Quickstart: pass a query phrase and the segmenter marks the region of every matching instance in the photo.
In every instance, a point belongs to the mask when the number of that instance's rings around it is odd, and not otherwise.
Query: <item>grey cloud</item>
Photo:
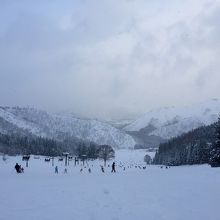
[[[164,105],[184,104],[199,101],[217,96],[220,82],[218,58],[220,53],[219,37],[220,31],[218,23],[220,2],[209,0],[166,1],[166,6],[162,0],[154,1],[100,1],[47,1],[37,1],[33,5],[27,1],[23,1],[19,4],[14,1],[2,2],[0,37],[0,93],[1,105],[29,105],[54,110],[69,109],[87,116],[98,117],[113,117],[142,113],[153,107]]]

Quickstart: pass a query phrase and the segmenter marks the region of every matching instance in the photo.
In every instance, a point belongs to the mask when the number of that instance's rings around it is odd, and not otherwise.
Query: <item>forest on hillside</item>
[[[103,147],[103,146],[107,146],[113,150],[111,146],[105,145],[97,145],[96,143],[83,141],[75,138],[69,138],[63,141],[59,141],[42,137],[39,137],[32,134],[20,135],[22,134],[14,133],[9,135],[0,133],[0,152],[4,154],[11,155],[27,155],[32,154],[36,155],[55,156],[61,156],[65,152],[69,152],[70,154],[78,156],[80,158],[85,157],[89,159],[96,159],[100,157],[100,153]]]
[[[216,123],[209,126],[204,126],[191,131],[180,136],[172,139],[165,143],[160,144],[159,149],[156,154],[153,162],[154,164],[175,165],[198,164],[209,163],[211,155],[212,147],[215,141]]]

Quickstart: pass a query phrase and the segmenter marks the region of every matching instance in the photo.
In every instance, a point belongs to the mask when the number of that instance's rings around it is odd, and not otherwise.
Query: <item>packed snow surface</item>
[[[160,168],[160,166],[147,166],[146,170],[138,168],[144,166],[143,157],[147,153],[143,151],[131,151],[121,150],[116,152],[116,173],[110,173],[110,167],[105,168],[105,173],[100,172],[100,165],[104,162],[100,161],[90,161],[86,162],[85,168],[80,164],[75,167],[72,160],[70,163],[67,174],[63,174],[64,164],[55,159],[55,164],[59,169],[59,173],[55,174],[51,162],[45,163],[43,157],[36,159],[32,155],[29,163],[29,167],[25,169],[25,174],[16,174],[14,170],[15,161],[25,167],[25,163],[21,161],[21,157],[8,157],[5,163],[0,156],[0,220],[37,220],[41,219],[46,220],[72,219],[87,220],[140,220],[144,219],[151,220],[219,220],[219,203],[220,193],[219,189],[220,181],[220,169],[216,168],[211,168],[207,165],[172,167],[170,169]],[[93,172],[88,173],[89,166]],[[79,171],[83,168],[82,172]]]

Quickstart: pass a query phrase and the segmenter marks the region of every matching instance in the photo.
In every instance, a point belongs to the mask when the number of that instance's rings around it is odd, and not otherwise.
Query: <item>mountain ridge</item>
[[[111,121],[109,120],[106,121],[95,119],[77,117],[73,114],[61,113],[52,113],[34,108],[24,107],[8,107],[0,106],[0,133],[6,134],[12,132],[16,132],[24,133],[27,131],[35,135],[53,139],[60,141],[66,138],[76,138],[80,140],[89,141],[99,144],[107,144],[116,149],[123,148],[127,148],[131,149],[136,148],[145,148],[158,147],[160,143],[165,142],[170,139],[202,126],[209,125],[217,121],[220,110],[220,100],[216,99],[213,99],[208,101],[190,106],[167,107],[149,111],[143,116],[134,121],[130,120]]]
[[[18,130],[19,129],[27,130],[35,135],[54,139],[58,140],[66,138],[64,136],[72,137],[76,137],[76,138],[97,143],[98,144],[106,144],[110,145],[115,148],[134,148],[135,142],[131,136],[127,134],[123,131],[116,128],[106,123],[97,120],[91,119],[83,119],[75,118],[71,116],[54,114],[44,111],[33,108],[7,107],[0,107],[0,117],[12,125],[16,126]],[[7,131],[0,123],[0,129],[3,133],[7,133]]]
[[[206,102],[204,102],[190,106],[176,107],[167,107],[149,111],[143,116],[124,128],[125,131],[139,131],[144,128],[150,125],[156,128],[150,134],[154,135],[158,135],[163,138],[168,139],[179,135],[183,133],[204,125],[208,125],[214,123],[218,118],[220,111],[220,100],[216,99],[213,99]]]

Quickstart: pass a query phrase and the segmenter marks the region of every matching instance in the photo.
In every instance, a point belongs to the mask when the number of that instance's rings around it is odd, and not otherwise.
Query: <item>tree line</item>
[[[176,166],[190,164],[188,165],[197,164],[209,163],[213,166],[217,165],[216,166],[220,165],[220,118],[218,122],[213,124],[209,126],[203,126],[182,135],[178,137],[172,139],[165,143],[159,145],[159,149],[156,153],[153,163],[156,164],[172,165]]]
[[[21,135],[16,133],[8,134],[4,134],[0,133],[0,152],[4,154],[13,155],[27,155],[32,154],[36,155],[53,156],[61,156],[63,152],[67,152],[80,158],[81,159],[95,159],[100,158],[104,160],[105,162],[109,159],[114,158],[114,151],[112,147],[108,145],[97,145],[96,143],[84,141],[74,138],[69,138],[62,141],[59,141],[52,139],[41,137],[36,136],[32,134]]]

